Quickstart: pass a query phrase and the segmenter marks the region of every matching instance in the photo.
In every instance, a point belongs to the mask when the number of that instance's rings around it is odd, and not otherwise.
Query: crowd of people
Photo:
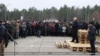
[[[27,36],[39,36],[40,38],[40,35],[47,36],[49,35],[54,36],[67,36],[71,35],[72,31],[73,31],[72,28],[72,23],[68,23],[64,22],[65,23],[57,22],[58,23],[52,22],[41,22],[43,21],[39,22],[33,21],[29,22],[25,22],[18,20],[16,21],[2,21],[2,23],[5,27],[10,35],[14,37],[14,39],[18,39],[20,37],[25,38]],[[84,22],[78,22],[78,29],[87,29],[88,27],[88,23]],[[97,29],[97,34],[99,34],[100,24],[99,23],[95,23],[96,31]]]
[[[77,20],[77,23],[75,18],[73,22],[74,23],[68,22],[45,22],[39,21],[41,22],[31,21],[27,22],[18,20],[16,21],[1,21],[0,19],[0,30],[1,34],[0,32],[0,38],[3,37],[5,38],[3,38],[5,41],[5,47],[7,47],[9,40],[13,41],[11,37],[12,35],[13,39],[25,38],[27,36],[36,36],[40,38],[42,36],[40,35],[45,36],[72,36],[73,37],[72,41],[73,43],[75,39],[77,44],[78,43],[77,34],[77,30],[80,29],[88,29],[88,23],[84,22],[78,22]],[[97,22],[93,21],[94,24],[96,28],[97,34],[99,34],[100,24]],[[0,41],[1,43],[1,38]]]

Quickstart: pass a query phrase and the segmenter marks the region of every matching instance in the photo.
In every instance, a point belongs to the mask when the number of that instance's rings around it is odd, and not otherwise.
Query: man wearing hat
[[[94,22],[89,22],[88,29],[88,40],[90,41],[91,51],[91,55],[95,55],[95,46],[96,34],[96,29],[93,23]]]

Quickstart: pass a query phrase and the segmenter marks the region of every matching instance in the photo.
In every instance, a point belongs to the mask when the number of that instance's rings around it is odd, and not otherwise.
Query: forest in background
[[[46,8],[42,10],[38,10],[34,7],[30,7],[27,11],[26,9],[18,10],[16,7],[13,11],[9,11],[5,5],[6,4],[0,4],[0,19],[3,20],[17,20],[21,18],[22,15],[24,19],[24,20],[28,21],[31,20],[35,20],[39,21],[37,20],[51,19],[57,19],[63,22],[72,21],[73,17],[76,17],[74,16],[78,17],[78,20],[81,21],[88,21],[92,20],[93,16],[96,20],[96,21],[100,21],[100,6],[99,5],[95,5],[92,9],[89,5],[87,7],[79,8],[75,8],[74,6],[70,7],[69,7],[66,5],[65,5],[59,9],[55,8],[57,7]]]

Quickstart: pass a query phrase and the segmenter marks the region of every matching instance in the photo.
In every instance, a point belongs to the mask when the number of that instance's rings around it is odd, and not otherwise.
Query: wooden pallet
[[[81,37],[86,37],[86,39],[88,34],[79,34],[78,32],[78,36]]]
[[[78,30],[78,39],[80,44],[88,44],[89,43],[88,38],[87,39],[88,34],[87,30]]]
[[[86,30],[78,30],[78,35],[79,39],[83,39],[81,38],[85,39],[83,38],[87,39],[88,33],[88,31]]]
[[[79,43],[82,44],[89,44],[89,41],[87,40],[79,40]]]
[[[80,29],[79,28],[78,33],[83,34],[88,34],[88,32],[89,31]]]
[[[63,42],[63,48],[67,48],[67,42]]]
[[[63,47],[62,41],[56,41],[56,47],[61,48]]]
[[[68,41],[67,40],[68,48],[71,49],[73,51],[80,51],[84,52],[89,51],[91,50],[90,45],[91,44],[85,44],[75,43]],[[96,50],[98,53],[98,47],[96,45]]]
[[[67,42],[65,41],[56,41],[56,47],[61,48],[67,48]]]

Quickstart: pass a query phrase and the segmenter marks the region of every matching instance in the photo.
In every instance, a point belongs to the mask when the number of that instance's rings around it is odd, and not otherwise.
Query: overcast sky
[[[92,7],[97,4],[98,5],[100,5],[100,0],[0,0],[0,3],[2,3],[6,5],[8,9],[9,10],[13,10],[15,8],[20,9],[18,10],[27,9],[30,7],[34,7],[38,9],[39,10],[41,10],[45,8],[51,8],[53,6],[57,8],[58,9],[62,6],[67,5],[69,7],[75,6],[76,7],[82,8],[83,6],[87,7],[85,6],[90,5]]]

